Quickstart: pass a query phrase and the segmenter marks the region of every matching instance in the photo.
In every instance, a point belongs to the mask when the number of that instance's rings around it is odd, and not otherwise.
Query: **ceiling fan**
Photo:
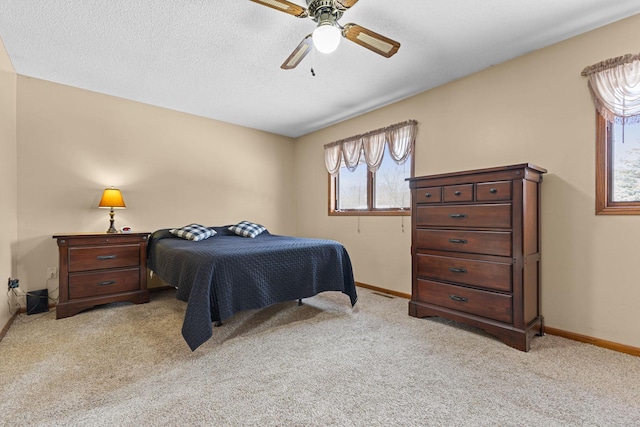
[[[286,0],[250,0],[252,1],[295,16],[301,18],[310,18],[317,23],[317,27],[312,34],[307,35],[281,66],[282,69],[293,69],[301,62],[314,45],[317,50],[323,53],[329,53],[337,49],[341,36],[387,58],[395,54],[400,47],[400,43],[356,24],[351,23],[341,26],[337,21],[342,17],[343,13],[356,4],[358,0],[307,0],[307,9]]]

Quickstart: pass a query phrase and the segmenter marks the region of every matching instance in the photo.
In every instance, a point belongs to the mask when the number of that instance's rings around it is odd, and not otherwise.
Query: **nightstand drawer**
[[[87,271],[94,270],[136,266],[140,265],[140,244],[133,244],[129,245],[114,245],[79,247],[69,248],[69,272]]]
[[[122,233],[112,234],[104,233],[104,235],[98,236],[79,235],[78,237],[70,237],[66,239],[67,242],[70,247],[87,246],[99,246],[111,244],[117,244],[121,245],[123,244],[138,243],[141,241],[147,241],[147,236],[140,237],[139,233],[133,234],[126,234]]]
[[[512,296],[490,292],[424,280],[417,279],[417,297],[419,301],[434,304],[463,312],[477,315],[507,323],[512,323]]]
[[[140,288],[140,270],[137,268],[133,269],[117,270],[107,272],[85,273],[73,274],[69,276],[69,299],[73,299],[97,296],[137,290]]]
[[[463,284],[509,292],[512,290],[512,264],[489,262],[463,258],[445,257],[429,255],[417,255],[417,275],[421,277]]]
[[[417,229],[416,234],[417,249],[428,249],[448,251],[503,256],[511,256],[512,250],[512,235],[510,231],[474,231],[452,230]]]
[[[512,221],[511,210],[511,204],[485,204],[481,205],[418,206],[416,216],[417,226],[465,227],[484,228],[511,228]]]

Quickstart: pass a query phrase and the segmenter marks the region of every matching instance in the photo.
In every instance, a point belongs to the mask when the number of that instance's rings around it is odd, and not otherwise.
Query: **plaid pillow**
[[[242,221],[235,225],[230,226],[228,229],[236,234],[240,236],[253,238],[266,230],[264,226],[250,222],[246,221]]]
[[[216,231],[210,228],[197,224],[191,224],[178,229],[171,229],[170,232],[178,237],[194,241],[198,241],[206,239],[216,234]]]

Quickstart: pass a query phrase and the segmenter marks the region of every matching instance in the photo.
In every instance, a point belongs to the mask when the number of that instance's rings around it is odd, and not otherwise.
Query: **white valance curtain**
[[[589,78],[588,85],[594,102],[599,113],[608,121],[621,124],[640,123],[640,55],[627,54],[623,56],[606,60],[584,69],[581,75]]]
[[[325,162],[328,172],[333,176],[338,174],[343,160],[348,170],[353,172],[357,167],[363,155],[369,171],[376,172],[381,165],[386,143],[391,157],[397,164],[403,164],[413,152],[417,130],[417,121],[410,120],[404,122],[351,137],[325,145]]]

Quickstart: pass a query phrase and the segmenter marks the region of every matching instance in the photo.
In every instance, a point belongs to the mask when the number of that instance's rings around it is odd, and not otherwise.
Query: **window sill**
[[[632,206],[609,206],[602,208],[596,208],[596,215],[640,215],[640,205],[634,205]]]
[[[330,216],[410,216],[411,214],[410,208],[403,210],[378,210],[372,211],[356,210],[334,211],[329,211],[328,214]]]

